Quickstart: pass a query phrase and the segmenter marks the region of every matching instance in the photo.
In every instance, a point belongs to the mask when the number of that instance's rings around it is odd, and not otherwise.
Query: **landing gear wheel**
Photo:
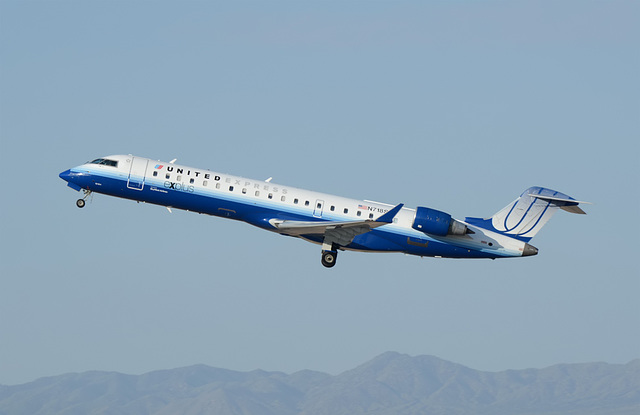
[[[335,251],[324,251],[323,250],[321,259],[322,265],[328,268],[330,268],[334,266],[336,262],[337,256],[337,252]]]
[[[85,206],[87,198],[92,195],[92,191],[88,189],[83,189],[84,195],[85,196],[81,199],[76,200],[76,204],[78,208],[82,208]]]

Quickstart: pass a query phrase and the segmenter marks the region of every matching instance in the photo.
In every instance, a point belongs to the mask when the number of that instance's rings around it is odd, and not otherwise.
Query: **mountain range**
[[[349,414],[396,415],[430,414],[437,415],[498,414],[521,415],[612,415],[640,415],[640,358],[625,364],[592,363],[556,365],[542,369],[509,370],[498,372],[483,372],[431,356],[410,356],[393,352],[387,352],[353,369],[335,376],[308,370],[289,374],[259,370],[241,372],[198,365],[137,375],[95,371],[42,378],[22,385],[0,386],[0,415],[89,414],[134,414],[163,415],[167,414],[266,415],[334,415]]]

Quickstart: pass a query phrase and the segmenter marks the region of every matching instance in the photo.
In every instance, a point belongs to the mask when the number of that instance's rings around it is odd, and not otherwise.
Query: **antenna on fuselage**
[[[264,181],[268,183],[272,180],[272,177],[269,177],[269,178]]]
[[[174,164],[177,159],[178,158],[175,158],[168,163],[173,164]]]

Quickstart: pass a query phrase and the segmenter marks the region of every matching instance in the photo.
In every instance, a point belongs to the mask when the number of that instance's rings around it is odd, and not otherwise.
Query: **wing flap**
[[[328,221],[322,222],[316,221],[312,222],[300,221],[294,221],[286,220],[282,221],[278,220],[273,220],[269,222],[283,233],[290,235],[300,235],[323,234],[328,230],[343,229],[366,226],[370,230],[374,220],[360,221]]]
[[[368,232],[373,229],[393,222],[393,219],[402,208],[404,204],[399,204],[376,219],[372,219],[352,221],[303,221],[281,220],[272,219],[269,222],[282,233],[293,236],[310,235],[329,235],[333,238],[337,239],[339,244],[344,246],[352,241],[355,236]]]

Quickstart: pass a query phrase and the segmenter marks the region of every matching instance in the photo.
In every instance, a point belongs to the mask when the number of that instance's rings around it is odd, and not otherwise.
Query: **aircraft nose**
[[[527,243],[525,243],[524,249],[522,255],[523,256],[530,256],[537,255],[538,253],[538,249],[535,247]]]
[[[69,182],[72,175],[71,170],[69,169],[60,173],[59,176],[62,179],[68,182]]]
[[[59,177],[67,182],[67,186],[68,186],[77,191],[80,191],[85,185],[82,179],[83,174],[78,172],[73,172],[69,169],[59,173]]]

